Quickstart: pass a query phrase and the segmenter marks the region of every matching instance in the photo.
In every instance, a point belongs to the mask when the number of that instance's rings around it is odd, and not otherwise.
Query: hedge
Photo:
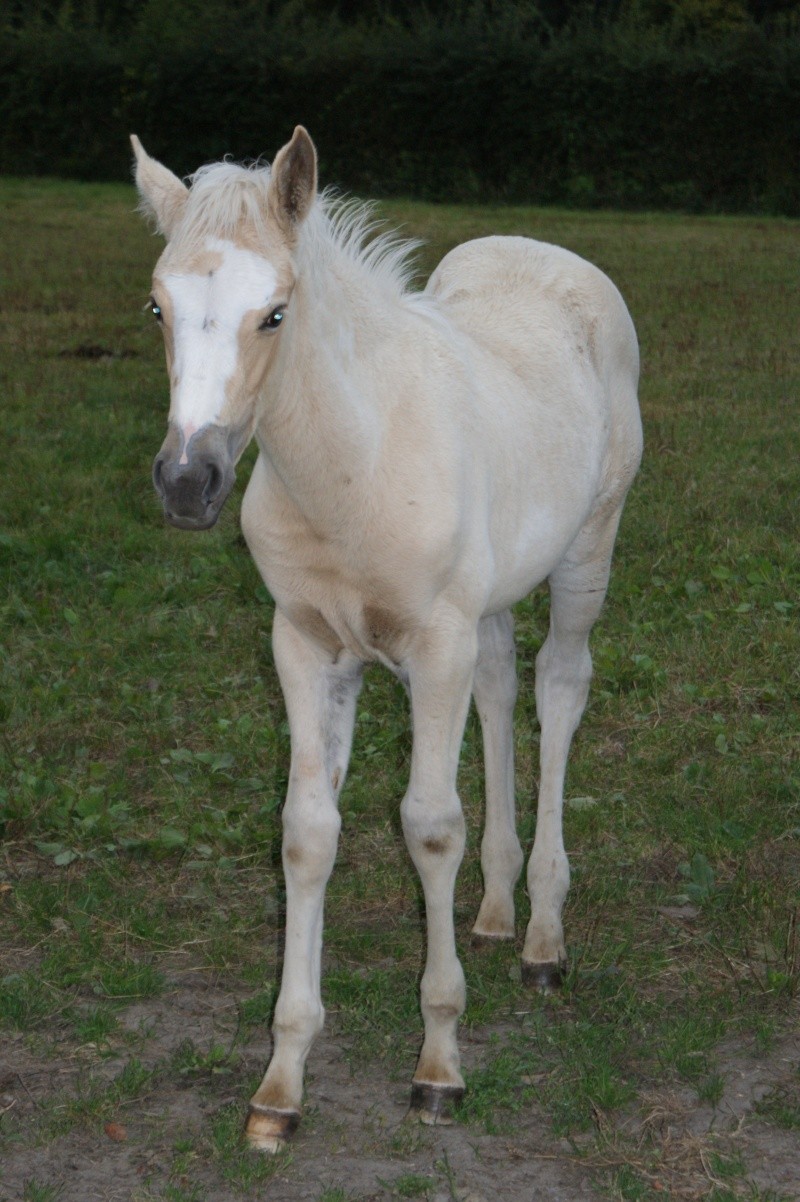
[[[256,20],[257,7],[242,5],[220,21],[212,8],[192,22],[157,23],[152,5],[126,39],[112,39],[94,27],[65,28],[42,22],[0,32],[0,172],[46,174],[88,179],[129,179],[128,132],[136,131],[150,151],[181,174],[227,153],[238,159],[273,155],[298,121],[307,125],[319,147],[323,180],[366,195],[409,195],[436,201],[497,201],[800,213],[800,36],[753,31],[712,43],[677,45],[646,31],[581,27],[548,39],[533,31],[429,19],[408,27],[395,22],[350,28],[339,23]]]

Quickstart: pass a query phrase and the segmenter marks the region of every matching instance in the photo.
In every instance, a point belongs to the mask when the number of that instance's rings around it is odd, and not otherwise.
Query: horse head
[[[201,530],[213,526],[233,485],[236,465],[254,432],[265,381],[278,353],[279,335],[287,322],[295,278],[293,255],[299,229],[316,196],[316,152],[307,131],[298,125],[291,140],[278,154],[271,168],[241,168],[224,162],[197,171],[189,187],[145,152],[135,135],[131,139],[136,158],[136,181],[143,211],[153,219],[167,243],[154,271],[149,307],[163,331],[171,393],[168,433],[153,465],[153,481],[168,521],[185,529]]]

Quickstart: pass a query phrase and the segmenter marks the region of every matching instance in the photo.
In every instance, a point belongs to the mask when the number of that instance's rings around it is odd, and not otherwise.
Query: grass
[[[23,1189],[22,1202],[57,1202],[60,1191],[58,1188],[45,1185],[39,1185],[33,1180],[29,1180],[25,1185]]]
[[[88,1055],[89,1079],[57,1104],[57,1129],[86,1130],[156,1088],[222,1089],[226,1105],[194,1127],[172,1154],[172,1179],[141,1197],[204,1198],[213,1179],[247,1198],[292,1162],[256,1163],[240,1149],[241,1049],[268,1021],[275,994],[282,904],[278,815],[288,770],[287,727],[269,649],[271,605],[238,533],[238,488],[216,530],[197,538],[164,528],[149,480],[149,464],[164,435],[167,387],[158,337],[142,310],[158,245],[138,222],[130,188],[3,180],[5,268],[2,281],[2,380],[8,468],[0,478],[2,736],[0,742],[0,1025],[40,1056]],[[565,831],[574,876],[565,923],[573,967],[563,997],[546,1003],[521,992],[514,947],[475,952],[467,938],[480,888],[481,751],[478,721],[469,718],[459,782],[470,831],[455,909],[468,990],[465,1036],[489,1030],[489,1052],[470,1069],[462,1121],[477,1130],[504,1131],[535,1111],[595,1169],[597,1182],[614,1198],[650,1198],[683,1181],[681,1197],[764,1197],[732,1154],[695,1176],[658,1133],[627,1137],[624,1122],[660,1090],[684,1091],[711,1109],[722,1104],[731,1043],[767,1056],[796,1008],[800,965],[797,929],[800,826],[796,505],[800,482],[795,222],[448,208],[387,204],[388,217],[426,240],[425,271],[454,243],[487,232],[527,233],[572,247],[606,269],[625,294],[641,336],[646,457],[623,520],[609,598],[592,643],[596,678],[569,767]],[[411,749],[404,697],[392,679],[371,671],[362,694],[350,777],[341,803],[345,826],[327,908],[325,1002],[357,1073],[374,1061],[391,1087],[408,1082],[419,1040],[417,985],[423,954],[418,886],[401,842],[397,812]],[[239,1000],[233,1036],[199,1043],[187,1032],[178,1052],[146,1061],[125,1015],[161,1004],[180,971],[227,983]],[[520,679],[516,743],[521,836],[531,842],[537,747],[532,663],[547,626],[547,597],[539,593],[518,607]],[[797,1076],[777,1083],[758,1105],[759,1122],[780,1130],[797,1129]],[[435,1181],[405,1161],[410,1135],[388,1142],[394,1197],[425,1197]],[[12,1110],[0,1114],[0,1142],[34,1148],[53,1125],[20,1126]],[[31,1170],[24,1197],[57,1197]],[[351,1197],[336,1179],[320,1197]],[[436,1189],[456,1187],[439,1169]]]

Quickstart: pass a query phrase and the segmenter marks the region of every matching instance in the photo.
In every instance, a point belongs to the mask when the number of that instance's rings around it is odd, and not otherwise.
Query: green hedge
[[[90,179],[129,177],[128,132],[138,132],[148,149],[182,174],[226,153],[241,158],[272,155],[298,121],[307,125],[320,149],[323,179],[368,195],[410,194],[429,200],[534,202],[800,213],[800,37],[790,32],[770,35],[756,29],[717,41],[678,46],[652,31],[584,26],[547,38],[538,29],[508,22],[418,20],[410,27],[386,19],[381,25],[349,27],[333,18],[276,18],[270,8],[248,3],[231,7],[172,7],[170,17],[151,4],[127,34],[113,39],[94,26],[64,27],[42,21],[0,31],[0,172],[43,173]]]

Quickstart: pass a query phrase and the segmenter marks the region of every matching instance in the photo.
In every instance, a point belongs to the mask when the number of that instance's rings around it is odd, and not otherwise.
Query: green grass
[[[60,1188],[43,1185],[39,1185],[33,1180],[29,1180],[24,1187],[22,1197],[22,1202],[57,1202],[60,1192]]]
[[[408,1198],[427,1197],[435,1186],[435,1182],[432,1178],[418,1174],[404,1174],[389,1182],[381,1181],[381,1184],[389,1186],[397,1197]]]
[[[687,1090],[712,1109],[723,1095],[729,1041],[767,1055],[796,1007],[799,980],[800,774],[798,763],[799,457],[796,222],[449,208],[387,204],[389,218],[427,240],[425,271],[454,243],[485,232],[527,233],[566,245],[608,270],[627,298],[642,340],[645,459],[622,523],[609,599],[592,641],[596,679],[569,767],[565,832],[574,877],[565,919],[572,966],[564,996],[546,1002],[522,992],[513,946],[477,952],[467,938],[480,891],[481,750],[477,719],[469,719],[459,781],[470,833],[455,904],[458,936],[468,984],[467,1032],[491,1029],[491,1054],[470,1070],[462,1123],[502,1132],[534,1109],[559,1137],[577,1141],[613,1198],[664,1197],[652,1184],[685,1171],[658,1142],[629,1140],[617,1128],[655,1089]],[[269,649],[270,604],[238,531],[238,503],[251,452],[219,527],[200,537],[164,528],[148,474],[166,422],[166,379],[158,335],[143,308],[158,244],[139,223],[131,188],[3,181],[5,263],[0,294],[6,469],[0,477],[0,673],[0,940],[0,1024],[46,1055],[88,1047],[97,1067],[114,1051],[124,1064],[111,1083],[99,1077],[56,1105],[59,1130],[89,1127],[153,1086],[189,1084],[247,1098],[236,1051],[268,1022],[274,1000],[282,906],[278,816],[288,768],[288,733]],[[397,813],[411,752],[406,702],[395,681],[371,671],[361,699],[350,778],[341,801],[345,827],[327,905],[325,1002],[355,1071],[374,1061],[393,1089],[410,1077],[420,1032],[417,990],[423,955],[419,889],[400,837]],[[130,1005],[166,1004],[178,968],[223,981],[239,996],[235,1034],[141,1065],[141,1049],[120,1024]],[[240,1144],[241,1109],[228,1104],[187,1138],[164,1198],[205,1198],[209,1173],[250,1197],[277,1169],[247,1156]],[[521,689],[516,716],[520,833],[531,842],[537,747],[532,663],[547,626],[547,597],[541,592],[517,607]],[[759,1120],[781,1130],[797,1127],[797,1080],[782,1082],[759,1103]],[[411,1137],[399,1132],[387,1144],[398,1164],[394,1195],[425,1197],[433,1179],[410,1170],[402,1158]],[[747,1166],[728,1159],[701,1197],[746,1197]],[[15,1147],[53,1128],[19,1129],[10,1110],[0,1123]],[[57,1196],[31,1178],[25,1197]]]
[[[794,1080],[788,1083],[769,1090],[757,1104],[756,1109],[757,1113],[770,1121],[787,1130],[800,1130],[800,1070],[795,1075]]]

